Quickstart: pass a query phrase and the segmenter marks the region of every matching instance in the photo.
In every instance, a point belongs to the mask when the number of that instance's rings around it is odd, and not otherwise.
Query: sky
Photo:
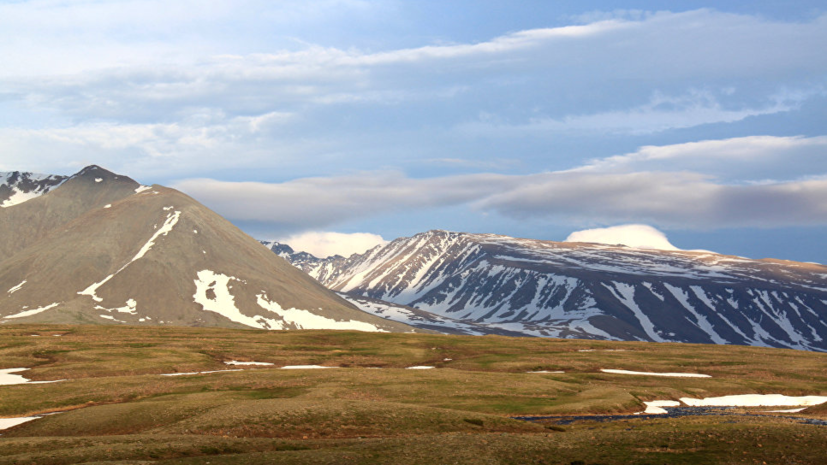
[[[827,7],[823,1],[610,1],[381,0],[176,0],[0,0],[0,169],[69,175],[93,163],[147,184],[156,183],[183,190],[260,240],[285,240],[317,254],[346,253],[431,229],[488,233],[562,241],[581,230],[594,233],[573,237],[603,237],[614,231],[635,231],[679,249],[705,249],[727,254],[827,263]]]

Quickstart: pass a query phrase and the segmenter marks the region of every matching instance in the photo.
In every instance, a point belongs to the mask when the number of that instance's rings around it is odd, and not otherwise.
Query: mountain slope
[[[0,172],[0,208],[5,208],[22,203],[46,193],[64,182],[68,178],[64,176],[48,175],[34,173],[14,171],[15,172]]]
[[[774,260],[753,260],[704,252],[670,252],[591,244],[550,242],[493,235],[431,231],[408,238],[402,238],[359,255],[310,260],[305,256],[293,263],[333,290],[409,306],[462,321],[485,324],[530,335],[562,337],[588,337],[608,339],[738,344],[827,351],[827,266]]]
[[[60,186],[52,190],[46,195],[41,195],[1,210],[0,212],[0,263],[26,247],[39,241],[64,225],[91,211],[134,194],[140,188],[140,184],[125,176],[119,176],[93,165],[62,181]]]
[[[270,252],[227,221],[180,192],[159,186],[147,187],[97,167],[89,167],[74,176],[58,188],[38,198],[0,211],[0,237],[9,242],[5,247],[8,253],[0,262],[0,322],[20,322],[167,324],[198,326],[251,327],[269,329],[355,329],[373,331],[407,331],[411,328],[362,312]]]

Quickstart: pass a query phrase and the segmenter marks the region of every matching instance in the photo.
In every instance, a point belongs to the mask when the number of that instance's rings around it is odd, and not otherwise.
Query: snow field
[[[29,368],[13,368],[9,369],[4,369],[0,370],[0,385],[9,385],[32,384],[45,384],[59,382],[65,380],[39,381],[32,381],[21,375],[13,374],[23,371],[29,370]]]
[[[275,364],[267,362],[263,362],[247,361],[249,362],[237,361],[233,360],[231,361],[225,361],[224,363],[228,365],[245,366],[271,366]]]
[[[231,369],[227,370],[204,371],[198,372],[191,372],[173,373],[161,374],[161,376],[184,376],[204,374],[222,373],[227,372],[233,372],[244,371],[241,369]]]
[[[35,315],[56,307],[60,304],[56,303],[52,303],[52,304],[42,307],[36,309],[28,310],[15,314],[2,317],[8,319],[21,318]]]
[[[292,366],[284,366],[279,368],[282,369],[331,369],[340,368],[338,367],[325,366],[315,365],[294,365]]]
[[[755,394],[748,394],[744,395],[735,395],[698,399],[686,397],[679,400],[689,406],[726,406],[749,407],[759,407],[761,406],[772,407],[776,406],[805,407],[817,405],[827,402],[827,396],[811,396],[793,397],[777,394],[769,394],[765,395]]]
[[[31,417],[27,417],[7,418],[0,418],[0,431],[37,419],[42,417],[36,416]]]
[[[676,377],[704,378],[711,378],[711,375],[692,373],[669,373],[641,372],[624,370],[610,369],[601,369],[601,372],[615,374],[635,375],[646,376]]]
[[[669,412],[662,408],[665,407],[676,407],[680,406],[680,402],[676,401],[651,401],[647,402],[644,402],[647,408],[643,413],[646,414],[666,414]]]
[[[777,394],[746,394],[744,395],[734,395],[699,399],[686,397],[680,398],[680,402],[669,400],[643,402],[647,407],[643,413],[650,414],[664,414],[669,413],[661,407],[679,407],[682,403],[690,407],[800,407],[786,410],[772,410],[767,413],[797,413],[808,407],[822,404],[827,402],[827,396],[808,396],[794,397]]]

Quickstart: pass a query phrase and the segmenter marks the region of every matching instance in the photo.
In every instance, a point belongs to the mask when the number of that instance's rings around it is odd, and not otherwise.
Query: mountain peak
[[[90,165],[85,167],[81,170],[73,175],[73,178],[94,176],[98,177],[102,177],[117,176],[116,174],[108,170],[97,165]]]

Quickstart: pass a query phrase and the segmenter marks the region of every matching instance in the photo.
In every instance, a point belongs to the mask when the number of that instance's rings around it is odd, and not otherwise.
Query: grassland
[[[276,332],[197,328],[24,325],[0,325],[0,368],[31,367],[24,375],[33,380],[66,379],[60,383],[0,386],[0,418],[60,412],[1,432],[0,464],[120,463],[125,464],[208,463],[212,464],[277,463],[543,463],[547,464],[704,463],[826,463],[827,429],[778,414],[643,419],[631,418],[608,422],[584,419],[562,427],[551,421],[532,423],[510,418],[519,415],[621,414],[642,411],[642,401],[739,394],[827,395],[827,354],[747,347],[511,338],[315,331]],[[705,373],[712,378],[670,378],[605,374],[601,367],[639,371]],[[229,370],[225,360],[272,362],[274,367],[246,367],[241,371],[181,376],[160,376],[164,373]],[[321,365],[341,368],[324,370],[281,370],[285,365]],[[794,416],[827,419],[825,407],[815,407]],[[405,370],[414,365],[436,366],[431,370]],[[566,372],[561,374],[525,373],[541,370]]]

